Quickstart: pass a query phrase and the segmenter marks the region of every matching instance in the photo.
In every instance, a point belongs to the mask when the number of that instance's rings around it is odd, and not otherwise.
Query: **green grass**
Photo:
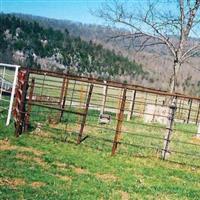
[[[162,160],[153,156],[155,152],[151,151],[134,148],[125,148],[122,144],[119,149],[123,150],[127,153],[118,152],[117,156],[111,156],[111,152],[112,144],[90,137],[79,145],[75,144],[77,135],[74,133],[80,129],[71,122],[78,120],[76,116],[65,115],[63,120],[65,122],[57,125],[50,125],[46,123],[47,116],[43,118],[38,116],[38,122],[43,122],[43,127],[39,132],[33,128],[33,132],[26,133],[17,139],[13,135],[14,130],[11,124],[7,129],[1,119],[0,124],[0,173],[0,193],[1,199],[78,199],[92,199],[158,199],[200,199],[199,187],[200,173],[200,168]],[[104,137],[111,140],[113,139],[114,133],[102,129],[92,128],[88,126],[85,130],[89,136]],[[132,123],[126,125],[126,129],[130,129],[138,133],[157,135],[160,133],[159,129],[143,127]],[[149,138],[133,137],[128,135],[123,135],[122,140],[128,142],[140,142],[140,144],[148,144]],[[91,125],[97,125],[97,118],[93,117],[97,112],[91,111],[87,121]],[[185,126],[177,124],[176,129],[195,130],[195,126]],[[71,130],[72,134],[64,132],[67,117],[68,119],[68,125],[67,130]],[[111,124],[106,126],[111,128],[115,128],[116,122],[113,120]],[[181,139],[188,141],[189,137],[184,135]],[[135,119],[131,122],[141,122],[141,119]],[[160,143],[154,142],[150,144],[159,145]],[[178,156],[175,161],[182,161]],[[64,143],[65,136],[68,136]]]
[[[106,125],[100,125],[98,121],[99,112],[94,110],[90,110],[87,119],[86,126],[84,130],[84,136],[89,136],[80,145],[76,145],[77,135],[80,129],[81,117],[65,113],[61,123],[55,124],[49,124],[48,120],[57,118],[59,112],[32,105],[31,120],[31,128],[29,132],[24,134],[18,138],[13,137],[14,129],[13,125],[5,127],[5,119],[6,115],[1,115],[0,122],[0,199],[78,199],[94,200],[96,199],[162,199],[200,199],[200,195],[199,191],[200,185],[200,159],[193,156],[185,156],[173,152],[166,162],[160,159],[161,150],[163,145],[163,138],[166,132],[165,126],[158,124],[144,124],[143,119],[139,117],[134,117],[129,123],[125,120],[123,124],[121,141],[116,156],[111,156],[112,142],[115,134],[116,122],[116,114],[110,112],[112,120],[110,124]],[[200,142],[193,137],[198,128],[193,124],[188,125],[176,123],[170,148],[171,150],[198,155]],[[69,85],[70,89],[67,96],[69,101],[72,95],[76,98],[85,102],[86,96],[79,91],[72,94],[73,84],[72,80]],[[119,99],[108,97],[106,106],[119,107]],[[44,95],[60,96],[60,90],[55,89],[43,90]],[[91,104],[101,104],[102,99],[101,95],[94,94],[91,100]],[[77,90],[87,91],[87,85],[76,85]],[[120,94],[120,89],[116,90],[109,89],[109,95]],[[69,108],[69,103],[65,108],[79,111],[84,110],[79,106]],[[136,103],[136,110],[144,111],[144,105]],[[102,87],[95,86],[94,90],[97,94],[102,92]],[[138,94],[138,99],[144,101],[146,95],[142,94]],[[34,90],[39,94],[42,93],[41,87]],[[148,96],[154,102],[156,96]],[[45,83],[52,84],[52,80],[48,79]],[[128,96],[131,97],[131,91],[128,91]],[[129,107],[129,102],[127,102],[126,109]],[[56,79],[52,78],[55,81],[61,81]],[[43,75],[40,82],[42,84]],[[61,83],[56,86],[60,87]]]

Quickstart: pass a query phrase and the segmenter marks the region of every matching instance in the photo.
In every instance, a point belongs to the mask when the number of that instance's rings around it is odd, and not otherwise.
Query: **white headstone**
[[[197,137],[200,138],[200,122],[198,126]]]
[[[144,122],[149,123],[153,122],[162,124],[166,125],[168,120],[169,110],[170,109],[166,106],[155,105],[147,104],[145,110],[144,118]]]

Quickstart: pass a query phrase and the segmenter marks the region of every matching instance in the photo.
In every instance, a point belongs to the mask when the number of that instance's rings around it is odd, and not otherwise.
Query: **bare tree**
[[[129,45],[132,45],[138,51],[153,45],[164,45],[171,55],[173,59],[173,73],[171,77],[169,89],[171,93],[175,92],[177,83],[177,76],[183,63],[187,61],[192,57],[196,55],[200,52],[200,40],[198,39],[200,31],[200,13],[199,15],[200,0],[183,0],[163,1],[157,0],[141,1],[142,5],[141,4],[142,9],[138,9],[136,6],[138,1],[110,0],[103,4],[99,10],[97,15],[112,24],[127,31],[120,31],[118,35],[117,35],[112,38],[122,38],[127,42],[129,39]]]

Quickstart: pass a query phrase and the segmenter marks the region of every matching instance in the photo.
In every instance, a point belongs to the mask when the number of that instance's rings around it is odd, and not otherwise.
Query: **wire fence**
[[[200,141],[198,132],[200,105],[200,98],[187,96],[180,94],[173,94],[136,85],[131,85],[110,81],[104,81],[92,78],[73,76],[72,75],[39,70],[22,70],[24,74],[23,80],[19,80],[18,88],[16,94],[14,110],[14,117],[16,124],[16,134],[17,136],[23,132],[32,129],[34,134],[46,137],[56,137],[67,142],[74,142],[104,151],[114,154],[120,153],[137,156],[150,156],[161,157],[162,159],[198,166],[200,165]]]

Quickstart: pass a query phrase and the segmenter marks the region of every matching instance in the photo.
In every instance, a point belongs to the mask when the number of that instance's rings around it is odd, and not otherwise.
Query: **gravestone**
[[[166,125],[168,120],[169,108],[170,107],[158,105],[147,104],[145,108],[144,118],[144,122],[147,123],[158,123]]]
[[[200,140],[200,122],[198,125],[197,138],[199,138]]]

